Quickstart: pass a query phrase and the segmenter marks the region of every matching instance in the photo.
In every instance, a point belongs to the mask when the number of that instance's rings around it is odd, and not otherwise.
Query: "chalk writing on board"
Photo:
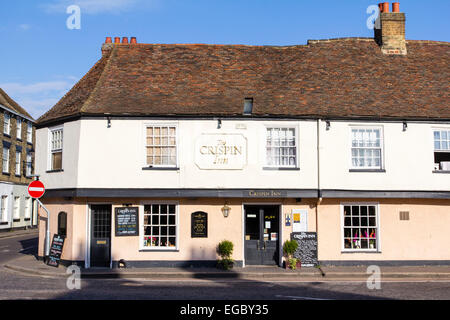
[[[47,265],[55,267],[59,267],[60,262],[64,244],[65,237],[58,235],[54,235],[53,238],[47,263]]]
[[[116,236],[138,236],[138,217],[139,207],[122,207],[120,208],[116,208],[115,211]]]
[[[297,233],[291,233],[291,240],[297,241],[298,247],[294,254],[294,258],[300,259],[302,267],[312,267],[318,265],[317,248],[317,232],[299,232]]]

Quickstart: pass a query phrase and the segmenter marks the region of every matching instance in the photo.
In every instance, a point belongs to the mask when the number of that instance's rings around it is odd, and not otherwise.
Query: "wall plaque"
[[[247,139],[241,134],[202,134],[196,139],[195,148],[195,162],[199,169],[206,170],[241,170],[247,165]]]
[[[139,236],[138,229],[138,221],[139,207],[121,207],[119,208],[115,208],[115,233],[117,237],[126,236]]]
[[[207,213],[203,212],[195,212],[191,214],[191,237],[194,238],[207,238],[208,234],[208,224]]]

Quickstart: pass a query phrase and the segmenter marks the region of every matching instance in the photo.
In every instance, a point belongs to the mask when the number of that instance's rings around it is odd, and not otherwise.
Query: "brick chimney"
[[[375,29],[375,38],[377,42],[381,47],[383,54],[392,55],[406,55],[407,53],[405,34],[405,21],[406,23],[405,13],[400,12],[398,1],[392,4],[392,12],[389,12],[389,2],[379,3],[380,13],[378,27],[381,29]]]

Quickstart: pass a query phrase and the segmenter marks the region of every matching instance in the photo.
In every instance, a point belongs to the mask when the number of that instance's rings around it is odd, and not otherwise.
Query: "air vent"
[[[244,101],[244,109],[243,114],[246,115],[250,115],[252,114],[253,106],[253,98],[245,98]]]
[[[410,220],[409,213],[409,211],[401,211],[400,214],[400,220],[402,221],[406,221]]]

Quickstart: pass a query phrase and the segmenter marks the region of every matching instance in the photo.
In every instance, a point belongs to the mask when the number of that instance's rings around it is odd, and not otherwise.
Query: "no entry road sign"
[[[44,185],[41,181],[37,180],[32,182],[31,182],[28,187],[28,193],[30,196],[31,197],[37,199],[41,198],[44,194],[45,193],[45,189]]]

